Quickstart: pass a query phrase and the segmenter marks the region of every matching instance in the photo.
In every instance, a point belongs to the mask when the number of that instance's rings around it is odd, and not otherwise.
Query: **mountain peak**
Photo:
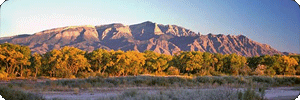
[[[115,27],[123,27],[125,26],[121,23],[111,23],[113,24],[109,24]]]
[[[154,22],[148,21],[144,21],[146,22],[142,22],[142,24],[154,24]]]

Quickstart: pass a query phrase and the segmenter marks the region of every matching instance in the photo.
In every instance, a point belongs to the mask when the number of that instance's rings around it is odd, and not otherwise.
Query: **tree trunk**
[[[35,73],[35,79],[37,75],[38,70],[37,72],[38,69],[36,65],[35,68],[36,66]]]
[[[21,65],[20,70],[20,77],[22,77],[23,72],[22,68],[23,70],[23,65]]]
[[[53,75],[51,70],[50,73],[50,77],[54,76]]]
[[[16,66],[15,64],[12,69],[11,68],[10,73],[14,73]]]
[[[99,73],[101,73],[101,69],[99,67],[98,72]]]
[[[103,75],[106,69],[106,67],[105,65],[101,74]]]
[[[6,64],[6,73],[9,73],[9,69],[7,61]]]

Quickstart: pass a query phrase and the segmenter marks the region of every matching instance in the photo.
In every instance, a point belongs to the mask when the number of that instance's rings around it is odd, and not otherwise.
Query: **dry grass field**
[[[299,95],[300,87],[299,88],[300,78],[296,76],[278,76],[274,77],[262,76],[202,76],[196,77],[174,76],[127,76],[125,77],[109,77],[105,78],[101,77],[93,77],[82,79],[57,79],[53,78],[23,79],[16,79],[8,81],[2,81],[0,91],[3,97],[14,99],[26,98],[31,99],[69,99],[116,100],[126,99],[129,100],[136,100],[143,99],[150,100],[155,99],[170,100],[168,99],[177,100],[197,99],[206,100],[217,100],[221,99],[234,100],[242,100],[273,99],[280,98],[282,99],[295,98]]]

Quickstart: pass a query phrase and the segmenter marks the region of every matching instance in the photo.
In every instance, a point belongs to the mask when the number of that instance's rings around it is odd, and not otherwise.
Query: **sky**
[[[125,25],[129,25],[141,23],[147,21],[151,21],[156,23],[165,25],[169,24],[182,26],[195,32],[199,32],[204,35],[209,33],[216,34],[244,35],[253,40],[261,43],[268,44],[273,48],[283,52],[300,53],[300,12],[299,5],[295,2],[291,0],[9,0],[1,5],[0,14],[0,37],[12,36],[22,34],[31,34],[48,29],[67,26],[88,25],[99,25],[115,23],[121,23]]]

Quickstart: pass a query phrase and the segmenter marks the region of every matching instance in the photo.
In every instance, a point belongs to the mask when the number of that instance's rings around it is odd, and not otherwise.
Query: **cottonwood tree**
[[[117,51],[112,51],[114,50],[110,51],[110,52],[112,56],[113,65],[110,67],[109,68],[108,73],[109,73],[112,75],[122,76],[121,75],[125,76],[125,68],[129,63],[126,58],[126,56],[124,52],[124,51],[119,50]]]
[[[103,76],[104,72],[106,72],[107,67],[109,67],[113,65],[111,54],[106,50],[102,49],[98,49],[93,51],[92,52],[87,54],[87,57],[91,65],[91,68],[92,70],[102,74]]]
[[[202,66],[203,66],[200,71],[200,75],[212,75],[210,74],[214,72],[214,67],[213,67],[218,60],[215,58],[214,58],[212,54],[207,52],[204,52],[202,56],[203,56],[203,62]]]
[[[127,66],[125,68],[125,73],[128,74],[132,75],[136,75],[140,74],[143,70],[143,67],[142,67],[145,63],[145,59],[147,58],[145,58],[143,53],[139,53],[138,51],[127,51],[125,54],[126,58],[125,56],[126,61],[125,59],[125,63]]]
[[[42,56],[40,54],[36,53],[34,53],[31,58],[30,60],[31,64],[31,66],[32,70],[36,73],[34,73],[34,77],[38,77],[36,76],[41,73],[42,61]]]
[[[204,59],[203,61],[203,59],[202,52],[197,51],[194,51],[190,52],[182,52],[178,55],[175,55],[173,61],[174,66],[180,69],[181,72],[190,74],[191,73],[195,73],[199,71],[202,67]]]
[[[160,73],[164,70],[169,67],[169,61],[173,60],[172,59],[172,56],[161,54],[156,53],[152,51],[145,51],[144,53],[145,59],[146,57],[145,61],[145,65],[143,67],[148,71],[151,73],[156,73],[156,74]]]
[[[218,73],[222,73],[222,71],[224,64],[224,60],[225,56],[219,53],[215,53],[214,56],[214,60],[215,64],[213,65],[216,72]]]
[[[71,47],[65,46],[67,47],[62,48],[61,50],[63,54],[63,60],[67,63],[66,66],[67,64],[67,69],[73,74],[71,75],[76,75],[80,69],[80,71],[86,71],[90,70],[90,65],[84,55],[85,55],[85,51],[83,51],[77,48]]]
[[[67,46],[59,50],[53,50],[45,54],[46,61],[45,61],[44,65],[47,66],[46,69],[49,72],[50,76],[61,77],[75,77],[75,76],[78,72],[79,71],[89,71],[90,69],[90,65],[84,55],[85,55],[85,52],[79,49],[73,47],[69,47]]]
[[[232,53],[234,54],[230,54],[230,55],[225,57],[224,61],[224,65],[223,69],[224,67],[223,71],[227,74],[235,75],[239,75],[239,69],[243,67],[244,66],[246,66],[246,63],[247,61],[245,57],[237,55],[238,54]]]
[[[51,77],[64,77],[66,76],[61,74],[67,74],[64,71],[64,69],[66,65],[66,64],[67,63],[63,62],[63,55],[61,51],[57,50],[53,50],[49,52],[48,52],[44,55],[45,59],[43,61],[42,65],[44,66],[43,68],[44,72],[45,72]]]
[[[22,78],[23,72],[26,68],[26,67],[30,65],[29,58],[30,60],[30,50],[27,46],[13,45],[15,44],[5,43],[3,44],[1,44],[1,57],[0,57],[2,65],[6,66],[5,69],[6,69],[6,73],[13,76],[17,75],[17,74],[21,76]]]
[[[283,72],[282,73],[286,75],[295,75],[296,72],[295,67],[296,65],[297,67],[298,63],[294,58],[291,58],[287,56],[281,56],[278,60],[280,64],[281,68],[283,68]]]

